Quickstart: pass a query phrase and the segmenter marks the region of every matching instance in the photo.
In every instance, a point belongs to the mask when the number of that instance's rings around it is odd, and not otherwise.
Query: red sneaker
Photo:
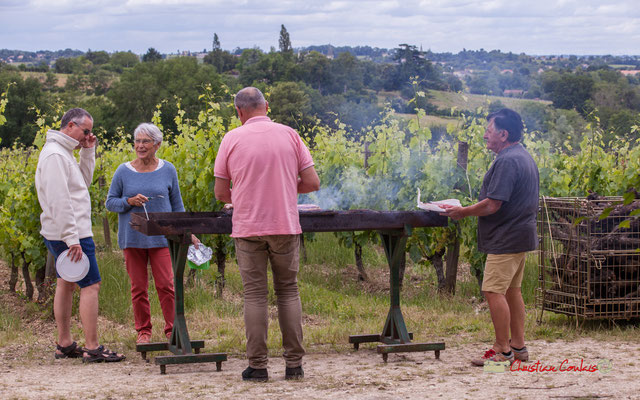
[[[501,353],[497,353],[492,349],[488,349],[485,353],[481,358],[471,360],[471,363],[475,366],[484,366],[486,361],[501,362],[508,361],[511,365],[514,361],[514,356],[512,351],[510,357],[503,356],[505,355]]]

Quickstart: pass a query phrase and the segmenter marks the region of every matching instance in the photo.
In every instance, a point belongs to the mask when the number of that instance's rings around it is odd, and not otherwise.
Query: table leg
[[[353,335],[349,337],[349,342],[354,344],[354,348],[358,350],[360,343],[373,342],[381,342],[385,344],[377,346],[377,352],[382,355],[383,361],[387,363],[388,353],[402,352],[435,351],[436,358],[439,358],[440,350],[445,350],[445,344],[440,342],[436,343],[412,343],[413,334],[407,331],[400,305],[400,266],[404,260],[407,238],[406,229],[397,231],[379,231],[382,240],[390,270],[390,309],[381,335]]]
[[[400,307],[400,273],[399,269],[405,257],[405,249],[407,238],[405,231],[380,232],[385,252],[388,262],[390,270],[390,309],[381,336],[380,341],[387,344],[409,343],[411,340],[409,337]]]
[[[174,275],[175,309],[175,313],[173,329],[169,343],[169,350],[175,354],[187,354],[192,353],[192,349],[187,328],[186,320],[184,314],[184,273],[188,248],[190,241],[190,234],[169,238],[169,248],[171,256]]]
[[[155,358],[155,364],[160,366],[161,374],[166,374],[166,365],[173,364],[199,363],[206,362],[215,362],[217,371],[221,370],[222,361],[227,361],[227,353],[214,353],[200,354],[200,349],[204,347],[204,341],[200,340],[192,341],[189,336],[184,311],[184,273],[188,248],[191,241],[191,235],[189,231],[183,235],[167,237],[174,276],[175,310],[174,324],[171,336],[168,342],[141,344],[135,347],[146,360],[146,353],[150,351],[170,350],[174,356],[161,356]]]

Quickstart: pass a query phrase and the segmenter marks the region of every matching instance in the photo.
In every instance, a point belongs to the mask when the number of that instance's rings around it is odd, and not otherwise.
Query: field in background
[[[437,107],[442,110],[450,110],[474,112],[480,107],[488,108],[489,104],[493,102],[500,101],[504,106],[518,110],[526,103],[537,103],[551,105],[551,101],[522,99],[511,97],[481,95],[432,90],[427,91],[429,103]],[[460,119],[456,117],[449,117],[438,115],[427,115],[420,120],[421,125],[431,127],[445,127],[450,124],[458,124]],[[400,97],[400,93],[396,91],[390,92],[380,91],[377,96],[378,98],[378,103],[381,107],[385,102],[391,101],[394,98]],[[415,114],[395,113],[400,117],[406,120],[415,118]]]
[[[46,73],[40,72],[22,71],[24,72],[20,72],[21,76],[25,79],[30,78],[34,78],[38,79],[42,83],[46,81]],[[56,87],[64,87],[70,74],[54,73],[57,79]]]
[[[465,93],[447,92],[443,91],[429,90],[428,93],[430,103],[441,109],[447,110],[453,108],[460,110],[474,111],[479,107],[487,107],[490,102],[499,101],[507,107],[511,108],[518,109],[525,103],[538,103],[550,105],[551,101],[522,99],[512,97],[496,96],[481,95]]]

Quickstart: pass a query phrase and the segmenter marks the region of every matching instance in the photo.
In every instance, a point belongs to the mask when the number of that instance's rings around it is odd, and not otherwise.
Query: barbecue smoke
[[[441,180],[442,173],[425,168],[425,160],[428,155],[423,152],[407,152],[405,157],[395,164],[389,165],[384,174],[370,175],[362,166],[348,166],[334,176],[321,176],[321,189],[316,192],[300,196],[299,202],[315,204],[324,209],[346,210],[353,209],[394,210],[413,210],[416,206],[416,191],[418,187],[423,187],[423,194],[424,200],[439,200],[432,197],[434,190],[423,186],[423,182],[434,179],[428,176],[433,172],[441,176],[435,179]],[[439,164],[441,168],[455,169],[454,165],[448,166],[446,161]]]

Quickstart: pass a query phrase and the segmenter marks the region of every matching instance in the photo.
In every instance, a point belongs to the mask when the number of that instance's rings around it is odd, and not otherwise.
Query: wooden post
[[[444,250],[441,251],[434,254],[430,257],[427,257],[432,264],[435,270],[437,275],[438,287],[438,291],[444,290],[445,284],[445,273],[443,265],[443,256],[445,252]]]
[[[369,142],[365,142],[364,145],[364,153],[363,151],[364,157],[364,168],[367,169],[368,167],[368,159],[371,154],[370,150],[369,152],[369,147],[370,143]]]
[[[11,292],[15,292],[19,276],[18,273],[18,268],[15,262],[15,258],[14,254],[11,254],[11,273],[9,282],[9,289]]]
[[[358,279],[361,281],[368,281],[369,279],[364,267],[362,256],[362,246],[354,241],[354,253],[356,265],[358,272]]]
[[[46,274],[46,261],[36,272],[34,277],[35,281],[35,285],[37,289],[38,294],[37,301],[39,303],[44,303],[47,298],[47,288],[45,284],[46,277],[45,272]]]
[[[460,229],[457,221],[455,224],[455,236],[453,242],[447,247],[446,264],[445,291],[451,294],[455,294],[455,293],[460,247]],[[465,178],[455,186],[459,189],[464,189],[465,185],[467,165],[468,165],[468,143],[460,141],[458,144],[457,167],[463,174]]]
[[[222,235],[218,235],[218,239],[216,241],[216,250],[215,252],[218,275],[216,279],[216,297],[221,299],[223,296],[223,290],[225,286],[226,282],[225,276],[226,262],[226,250],[225,237]]]
[[[25,294],[28,300],[32,300],[33,299],[34,289],[30,275],[29,266],[29,264],[23,256],[22,271],[25,287]]]
[[[45,274],[47,281],[47,282],[50,285],[57,280],[56,279],[55,260],[53,254],[50,253],[52,252],[47,251],[47,257],[45,269]]]

